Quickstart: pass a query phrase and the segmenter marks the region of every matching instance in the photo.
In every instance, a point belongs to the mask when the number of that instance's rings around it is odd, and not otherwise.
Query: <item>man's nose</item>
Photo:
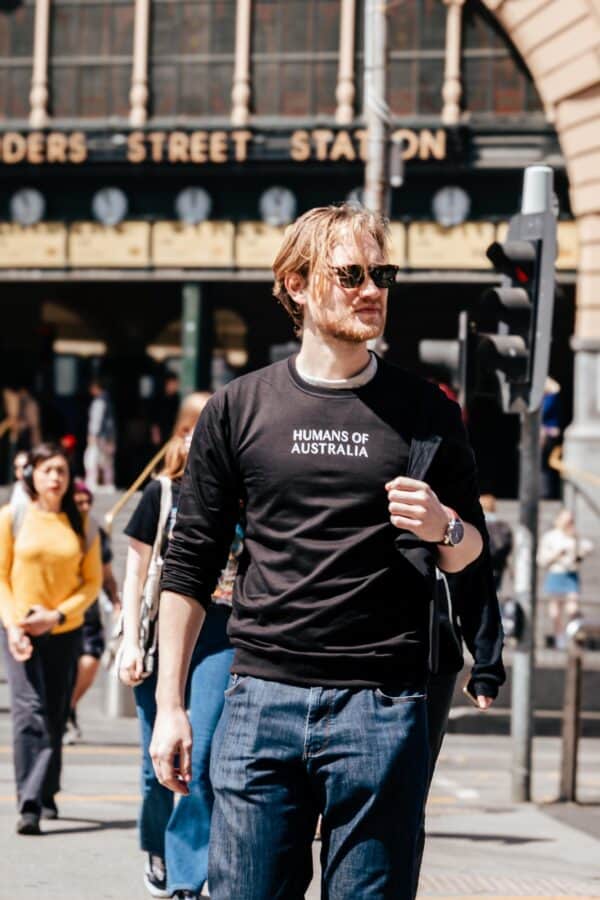
[[[373,281],[369,273],[367,272],[364,280],[360,288],[360,295],[363,297],[374,297],[379,296],[380,292],[380,288],[377,287]]]

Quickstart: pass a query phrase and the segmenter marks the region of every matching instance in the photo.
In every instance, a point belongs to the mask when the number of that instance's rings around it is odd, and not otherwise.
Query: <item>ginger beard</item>
[[[309,322],[315,330],[327,337],[350,343],[363,343],[381,336],[385,327],[388,290],[376,287],[370,278],[366,278],[362,285],[355,289],[342,288],[333,274],[326,268],[324,273],[311,287],[311,297],[305,310],[305,328]],[[386,261],[377,243],[372,238],[365,238],[361,246],[353,246],[354,242],[335,245],[331,253],[330,267],[341,267],[357,263],[367,266],[381,265]]]

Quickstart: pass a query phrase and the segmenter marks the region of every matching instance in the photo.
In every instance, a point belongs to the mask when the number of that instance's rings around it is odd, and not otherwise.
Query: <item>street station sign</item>
[[[364,128],[321,127],[312,129],[276,130],[236,129],[149,129],[101,131],[0,131],[0,167],[23,165],[47,166],[80,165],[87,163],[121,162],[131,166],[143,165],[189,165],[196,166],[269,161],[340,163],[361,163],[366,160],[368,133]],[[461,132],[442,128],[413,128],[392,129],[391,139],[401,145],[404,161],[442,162],[463,154]]]

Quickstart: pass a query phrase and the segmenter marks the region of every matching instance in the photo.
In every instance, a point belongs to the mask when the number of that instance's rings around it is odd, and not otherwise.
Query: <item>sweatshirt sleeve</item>
[[[14,540],[12,530],[12,520],[11,509],[8,505],[0,510],[0,618],[5,628],[14,624],[14,600],[12,592],[10,577],[13,561],[13,548]]]
[[[470,684],[474,693],[496,698],[499,686],[505,681],[505,672],[502,660],[504,638],[489,549],[489,538],[482,509],[479,500],[479,489],[474,455],[468,440],[458,404],[443,398],[444,431],[442,444],[432,466],[431,484],[443,503],[456,511],[462,519],[478,529],[483,539],[483,550],[479,557],[457,576],[460,586],[459,607],[462,635],[474,661]]]
[[[475,695],[482,695],[495,698],[506,677],[502,657],[504,638],[499,605],[495,585],[487,542],[478,561],[459,575],[460,593],[459,611],[462,635],[474,662],[471,673],[470,687]]]
[[[211,596],[226,561],[239,515],[240,492],[238,475],[231,446],[231,432],[226,391],[213,396],[205,407],[194,434],[182,483],[175,526],[168,548],[163,569],[161,588],[195,599],[205,607],[209,605]]]
[[[81,568],[82,581],[77,591],[58,605],[57,609],[66,617],[83,613],[97,598],[102,586],[102,570],[99,533],[97,534],[82,559]]]

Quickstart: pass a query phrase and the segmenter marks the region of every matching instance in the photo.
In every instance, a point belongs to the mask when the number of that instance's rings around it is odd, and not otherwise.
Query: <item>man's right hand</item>
[[[7,637],[10,653],[17,662],[25,662],[32,657],[33,649],[33,644],[22,628],[18,626],[10,626],[7,630]]]
[[[186,711],[181,707],[164,710],[158,708],[150,749],[150,754],[153,761],[155,773],[160,784],[176,793],[188,796],[191,777],[192,730]]]

